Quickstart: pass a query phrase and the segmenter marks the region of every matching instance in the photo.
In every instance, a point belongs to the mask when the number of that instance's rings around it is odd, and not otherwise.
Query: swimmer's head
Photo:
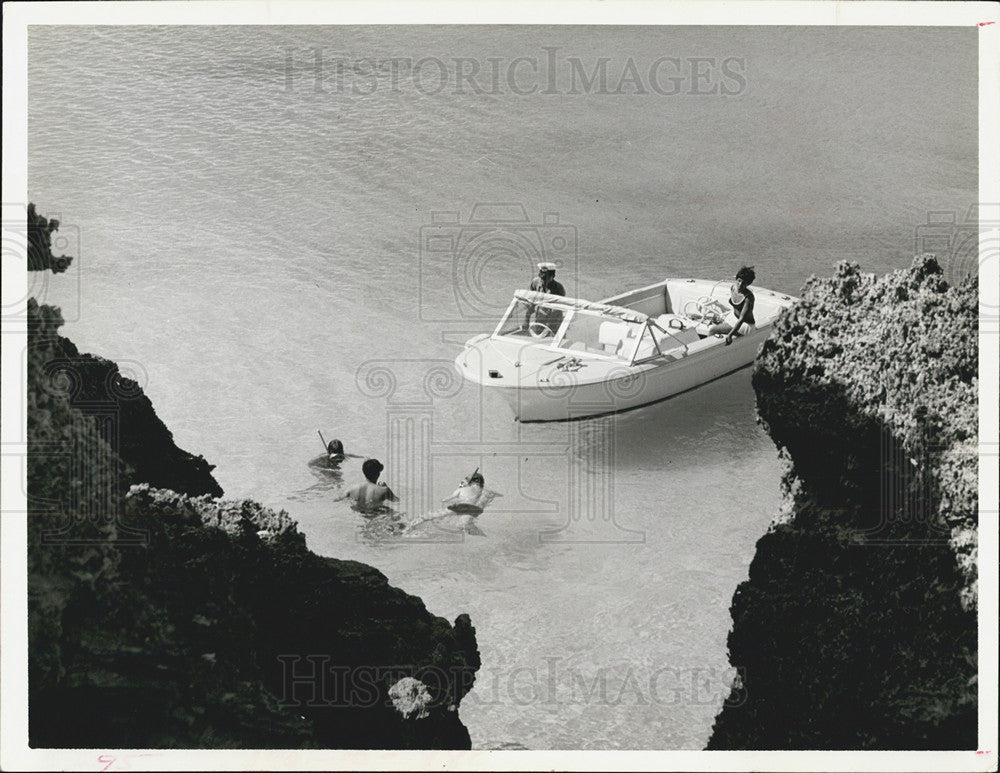
[[[478,472],[471,475],[468,479],[468,484],[473,485],[478,485],[482,488],[485,484],[484,477]]]
[[[736,279],[741,282],[745,286],[749,286],[755,279],[755,274],[753,266],[747,266],[743,265],[736,273]]]
[[[384,468],[382,464],[376,459],[366,459],[362,466],[362,470],[365,477],[370,483],[377,483],[379,477]]]
[[[344,447],[341,441],[337,439],[334,439],[329,442],[327,446],[327,450],[329,454],[344,454]]]

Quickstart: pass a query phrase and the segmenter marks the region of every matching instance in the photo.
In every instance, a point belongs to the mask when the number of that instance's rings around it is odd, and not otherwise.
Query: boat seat
[[[691,320],[684,316],[671,313],[664,313],[655,318],[655,322],[661,327],[672,332],[677,332],[677,328],[671,328],[669,323],[673,320],[677,320],[682,324],[685,329],[693,326],[694,324]]]
[[[598,342],[604,348],[605,352],[612,354],[619,354],[628,335],[629,329],[629,325],[624,323],[605,321],[600,324],[598,332]]]
[[[658,345],[663,352],[687,344],[691,344],[701,339],[693,323],[682,316],[668,313],[660,315],[654,321],[664,330],[669,331],[669,335],[653,328],[653,331]],[[670,326],[670,321],[675,319],[679,320],[684,327],[680,329]]]

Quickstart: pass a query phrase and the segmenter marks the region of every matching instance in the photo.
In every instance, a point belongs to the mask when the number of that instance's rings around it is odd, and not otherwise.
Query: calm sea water
[[[76,256],[71,270],[60,277],[32,277],[34,293],[64,309],[66,332],[82,349],[114,359],[139,380],[181,447],[206,455],[226,492],[290,511],[318,553],[368,562],[447,619],[469,611],[477,628],[484,666],[460,712],[478,748],[700,748],[733,678],[726,652],[730,600],[778,503],[780,466],[773,446],[755,420],[748,370],[666,402],[604,421],[518,426],[503,403],[454,381],[447,368],[466,336],[489,330],[512,289],[528,283],[545,244],[569,292],[595,299],[672,276],[728,277],[741,262],[755,263],[759,285],[795,294],[808,276],[849,258],[878,273],[909,264],[916,228],[934,211],[964,212],[976,196],[975,30],[714,28],[37,28],[29,35],[29,199],[63,223],[57,250]],[[446,520],[424,524],[402,537],[332,501],[340,480],[314,476],[305,463],[321,450],[316,430],[344,441],[348,451],[389,461],[385,477],[403,497],[404,520],[424,514],[478,464],[500,496],[478,521],[484,536],[466,535]],[[475,205],[499,202],[524,208],[526,222],[499,222],[470,226]],[[679,76],[678,94],[653,92],[648,73],[661,56],[661,90]],[[572,74],[592,76],[605,56],[609,84],[586,86]],[[631,61],[641,83],[613,94]],[[361,457],[343,464],[343,481],[359,481]],[[451,236],[454,252],[433,248],[428,234]],[[692,94],[716,86],[738,94]]]

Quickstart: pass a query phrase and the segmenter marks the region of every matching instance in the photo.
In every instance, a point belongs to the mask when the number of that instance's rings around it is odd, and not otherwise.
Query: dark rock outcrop
[[[975,280],[949,288],[933,256],[920,256],[910,269],[879,278],[861,272],[856,265],[841,264],[834,278],[809,281],[800,304],[783,316],[762,348],[752,375],[760,418],[787,461],[785,509],[758,543],[748,580],[738,587],[732,603],[733,628],[729,637],[730,662],[746,675],[717,718],[708,749],[975,749],[977,737],[977,635],[976,600],[978,385],[978,289]]]
[[[55,219],[50,220],[38,214],[33,203],[29,203],[27,211],[28,271],[35,271],[50,270],[54,273],[64,272],[71,265],[73,258],[65,255],[55,256],[51,250],[52,234],[59,229],[59,221]]]
[[[29,374],[51,398],[67,400],[70,407],[95,420],[102,436],[114,452],[126,465],[119,472],[130,482],[140,482],[197,495],[222,496],[223,491],[211,474],[214,465],[177,447],[169,430],[160,419],[138,383],[122,374],[117,363],[89,354],[81,354],[73,343],[56,332],[62,322],[58,309],[47,307],[42,311],[34,299],[28,299],[28,312],[30,359]]]
[[[312,555],[290,517],[250,501],[221,501],[208,463],[177,448],[138,386],[122,376],[116,364],[80,353],[57,332],[62,320],[58,310],[29,301],[27,405],[28,486],[29,742],[32,747],[171,748],[470,748],[470,739],[456,712],[480,665],[474,630],[466,614],[452,624],[429,613],[419,599],[393,587],[371,566]]]
[[[458,718],[457,707],[472,685],[479,662],[474,630],[466,614],[453,624],[429,614],[420,600],[388,585],[385,576],[370,566],[312,555],[290,517],[253,503],[196,498],[142,485],[133,487],[125,499],[127,514],[114,523],[117,534],[141,537],[137,543],[109,541],[111,555],[102,578],[84,584],[70,581],[59,592],[47,587],[46,607],[57,610],[58,656],[37,670],[32,684],[31,745],[179,748],[470,748],[468,733]],[[403,679],[420,680],[425,685],[422,712],[402,711],[392,689]],[[51,517],[40,517],[37,523],[50,526]]]

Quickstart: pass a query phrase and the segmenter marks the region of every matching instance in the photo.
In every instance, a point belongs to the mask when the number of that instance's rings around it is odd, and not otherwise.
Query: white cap
[[[538,270],[543,271],[547,271],[556,272],[556,264],[551,262],[541,262],[537,264]]]

